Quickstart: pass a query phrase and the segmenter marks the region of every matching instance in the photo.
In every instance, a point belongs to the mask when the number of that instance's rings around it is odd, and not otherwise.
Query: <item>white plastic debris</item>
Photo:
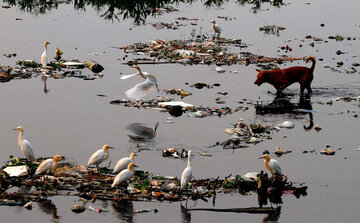
[[[293,122],[289,121],[285,121],[278,126],[281,128],[290,128],[288,129],[294,128],[295,124]]]
[[[159,102],[158,105],[159,107],[174,106],[180,106],[187,109],[193,109],[194,107],[194,105],[180,101],[171,101],[169,102]]]
[[[227,72],[225,71],[227,70],[221,67],[217,67],[215,68],[216,72],[221,73]]]
[[[28,169],[29,169],[26,165],[23,165],[19,166],[9,166],[4,169],[5,172],[8,173],[10,177],[15,177],[24,176],[28,175]]]
[[[246,174],[242,176],[242,178],[247,179],[253,180],[257,179],[257,175],[260,173],[254,172],[250,172],[246,173]]]

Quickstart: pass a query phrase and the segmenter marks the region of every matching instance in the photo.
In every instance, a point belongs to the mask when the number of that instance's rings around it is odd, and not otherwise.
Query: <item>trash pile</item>
[[[133,101],[126,99],[122,99],[114,100],[110,101],[110,104],[118,105],[121,104],[125,107],[131,107],[148,109],[157,110],[161,112],[169,112],[169,114],[175,117],[178,117],[186,113],[191,117],[202,118],[210,116],[216,116],[221,117],[222,115],[226,115],[231,114],[240,110],[240,109],[247,110],[247,108],[240,107],[238,108],[232,109],[228,107],[223,107],[219,108],[215,107],[211,107],[195,106],[191,104],[181,101],[174,101],[174,99],[167,97],[163,97],[159,96],[155,99],[148,99],[150,100],[138,99]]]
[[[278,129],[272,126],[267,126],[260,124],[255,123],[247,124],[243,123],[241,119],[233,128],[228,128],[224,131],[233,137],[227,140],[226,140],[219,144],[219,145],[223,147],[223,149],[234,149],[248,147],[246,144],[256,144],[261,142],[264,140],[271,139],[270,135],[273,130],[277,130]]]
[[[157,64],[170,63],[193,64],[205,64],[230,65],[239,63],[248,65],[249,64],[267,63],[272,62],[281,63],[287,61],[301,60],[304,58],[296,57],[286,57],[284,56],[276,58],[268,57],[257,55],[247,52],[230,52],[230,47],[243,48],[247,47],[246,44],[242,43],[241,39],[235,39],[217,38],[213,40],[205,36],[198,35],[195,40],[153,40],[146,43],[135,43],[132,45],[127,45],[123,47],[115,47],[113,48],[123,49],[126,54],[142,55],[146,55],[150,58],[135,58],[123,63],[128,65],[139,64]],[[125,61],[126,57],[123,58]]]
[[[117,203],[120,200],[145,201],[159,200],[178,201],[184,200],[183,194],[188,195],[190,199],[196,200],[198,199],[215,198],[217,193],[233,192],[238,191],[243,194],[247,192],[266,191],[268,195],[275,194],[282,194],[283,191],[291,191],[294,195],[299,194],[306,195],[306,186],[300,187],[296,187],[283,176],[276,176],[270,177],[266,174],[249,173],[243,176],[237,175],[234,177],[228,176],[223,179],[219,177],[210,179],[199,179],[189,181],[190,189],[186,192],[180,190],[180,182],[176,177],[155,175],[142,171],[135,171],[135,174],[129,185],[125,183],[121,184],[118,189],[110,187],[114,178],[112,174],[112,170],[107,168],[101,168],[99,173],[94,173],[94,169],[74,163],[66,162],[59,163],[59,165],[54,176],[46,175],[39,176],[34,174],[36,168],[44,158],[40,158],[33,162],[26,161],[25,159],[13,158],[0,170],[0,185],[1,189],[0,202],[3,205],[24,205],[31,201],[43,201],[48,199],[48,197],[57,195],[66,196],[77,196],[86,202],[97,199],[104,200],[112,200]],[[9,187],[27,188],[27,190],[20,190],[17,192],[6,192]],[[9,171],[9,166],[13,169]]]
[[[96,62],[91,60],[83,62],[79,62],[78,60],[66,61],[62,61],[50,62],[45,69],[41,68],[41,64],[40,64],[34,60],[23,60],[21,61],[16,61],[19,66],[13,67],[7,66],[0,64],[0,82],[7,82],[13,79],[26,79],[42,75],[46,75],[47,77],[51,77],[55,79],[62,79],[67,77],[71,77],[80,78],[86,80],[93,80],[97,78],[101,78],[103,76],[100,72],[105,69],[100,64]],[[84,75],[80,69],[84,69],[86,66],[93,74]]]

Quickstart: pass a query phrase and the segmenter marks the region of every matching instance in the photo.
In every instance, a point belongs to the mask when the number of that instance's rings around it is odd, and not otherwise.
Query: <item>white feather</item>
[[[187,167],[183,170],[181,178],[181,182],[180,186],[181,190],[182,190],[186,189],[188,184],[192,177],[191,159],[191,150],[189,150],[188,155],[188,160]]]
[[[134,161],[129,158],[130,157],[125,157],[125,158],[120,159],[117,163],[113,171],[114,174],[118,173],[123,170],[127,168],[129,164],[133,162]]]
[[[126,75],[121,76],[120,80],[121,79],[127,79],[137,75],[139,75],[138,71],[137,73]]]
[[[21,142],[21,146],[20,146],[22,151],[25,156],[31,160],[35,160],[34,154],[31,148],[31,145],[29,141],[25,139],[22,139]]]
[[[125,94],[126,96],[130,98],[135,99],[141,98],[149,94],[154,91],[155,87],[155,84],[148,78],[143,82],[136,85],[132,88],[126,91]]]
[[[268,163],[268,165],[273,175],[274,174],[282,175],[282,173],[279,162],[277,160],[273,159],[271,159]]]
[[[53,160],[54,159],[50,158],[45,160],[37,167],[35,174],[35,175],[42,174],[48,174],[52,172],[53,166]]]
[[[89,157],[88,165],[97,165],[101,163],[106,160],[107,156],[107,154],[102,150],[104,149],[100,149],[98,150],[92,154],[90,158]]]
[[[120,184],[124,182],[127,182],[132,176],[133,175],[131,171],[127,169],[122,170],[118,175],[117,173],[117,175],[114,179],[113,184],[110,186],[113,188]]]

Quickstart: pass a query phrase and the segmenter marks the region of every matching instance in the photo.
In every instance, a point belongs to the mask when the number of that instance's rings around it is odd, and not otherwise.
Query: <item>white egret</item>
[[[100,149],[93,153],[89,159],[88,164],[89,165],[96,165],[98,173],[100,173],[99,170],[99,164],[101,164],[101,163],[109,158],[109,153],[108,149],[112,149],[115,147],[110,146],[107,144],[105,144],[102,149]]]
[[[41,60],[42,68],[46,68],[47,64],[48,60],[47,62],[47,45],[51,43],[47,41],[45,41],[44,46],[44,50],[41,56]]]
[[[135,66],[130,66],[133,68],[137,69],[138,71],[137,73],[128,75],[124,75],[120,78],[123,79],[127,79],[134,76],[139,75],[143,78],[145,79],[145,81],[136,85],[132,88],[126,91],[125,94],[128,98],[137,99],[145,96],[149,94],[154,91],[155,87],[159,92],[159,90],[156,77],[147,72],[142,72],[139,66],[137,65]]]
[[[267,170],[273,175],[278,174],[276,175],[280,175],[282,174],[279,162],[277,160],[273,159],[270,158],[269,154],[264,154],[264,155],[258,158],[259,159],[264,159],[264,165]]]
[[[187,167],[183,170],[181,178],[181,182],[180,189],[182,190],[187,189],[188,184],[192,177],[191,159],[191,150],[189,150],[188,155],[188,160]]]
[[[31,145],[29,141],[23,138],[23,136],[24,130],[22,126],[18,126],[18,127],[13,129],[13,130],[17,130],[19,131],[18,142],[19,147],[20,145],[21,150],[27,159],[31,160],[31,161],[35,160],[35,157],[33,152],[31,148]]]
[[[138,167],[133,163],[130,163],[127,168],[127,169],[122,170],[114,179],[113,184],[110,186],[113,188],[124,182],[126,182],[134,176],[134,167]]]
[[[134,159],[136,155],[135,152],[132,152],[130,155],[130,157],[125,157],[119,160],[115,166],[115,167],[113,171],[114,174],[116,174],[123,170],[127,168],[130,163],[134,163]]]
[[[60,155],[56,155],[52,158],[50,158],[45,160],[38,166],[36,170],[35,175],[44,174],[48,174],[52,173],[55,174],[56,169],[58,165],[58,161],[63,160],[63,159]]]
[[[212,26],[214,33],[220,35],[222,31],[221,27],[217,24],[216,24],[215,20],[213,20],[211,21],[212,25]]]

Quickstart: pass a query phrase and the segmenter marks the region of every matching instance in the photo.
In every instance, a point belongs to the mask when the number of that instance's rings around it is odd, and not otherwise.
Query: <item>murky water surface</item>
[[[219,177],[263,170],[263,162],[257,159],[264,149],[272,151],[278,146],[293,153],[277,158],[289,180],[308,185],[308,196],[297,199],[291,195],[282,196],[283,202],[280,216],[227,213],[193,212],[189,215],[181,212],[179,203],[157,202],[134,202],[128,209],[119,211],[113,208],[110,202],[97,201],[92,206],[109,208],[110,212],[100,214],[88,210],[82,214],[74,214],[69,210],[78,198],[61,196],[50,198],[55,206],[35,204],[31,212],[21,207],[1,207],[0,212],[4,222],[50,222],[117,222],[121,219],[130,222],[304,222],[356,222],[360,215],[358,210],[360,173],[357,167],[360,152],[353,150],[359,147],[359,118],[353,117],[353,113],[359,114],[358,102],[333,101],[333,105],[323,105],[316,102],[347,96],[360,96],[360,73],[348,74],[343,71],[354,62],[360,62],[360,29],[359,2],[355,0],[343,1],[291,1],[278,8],[265,3],[255,14],[251,4],[242,5],[232,1],[226,2],[220,6],[207,7],[200,1],[171,5],[179,10],[154,17],[149,15],[144,23],[135,24],[133,18],[123,19],[123,14],[117,14],[119,20],[108,20],[103,17],[109,6],[100,7],[100,12],[90,5],[74,10],[74,3],[60,4],[42,14],[24,12],[17,4],[8,9],[0,8],[0,28],[2,32],[0,44],[0,63],[13,66],[17,60],[30,59],[39,60],[45,39],[53,43],[48,47],[51,55],[58,46],[64,53],[64,58],[84,60],[93,59],[104,65],[103,78],[92,81],[70,78],[60,80],[48,79],[49,94],[44,94],[40,77],[22,80],[14,80],[0,85],[1,122],[0,133],[1,139],[0,160],[3,164],[10,155],[22,156],[17,144],[17,132],[10,130],[21,124],[25,129],[25,137],[31,141],[36,156],[51,156],[57,153],[64,155],[70,160],[85,164],[92,153],[106,143],[117,147],[110,154],[112,163],[134,151],[139,151],[139,147],[128,139],[129,131],[124,128],[130,123],[139,122],[151,127],[160,122],[156,137],[144,145],[136,161],[140,169],[158,174],[179,177],[186,164],[184,160],[161,157],[162,148],[177,147],[194,150],[193,174],[196,178]],[[256,115],[253,105],[248,104],[249,110],[237,112],[227,116],[198,119],[184,115],[170,124],[165,122],[169,114],[156,111],[124,107],[108,104],[112,100],[125,98],[124,92],[139,81],[139,79],[120,80],[120,75],[133,73],[135,71],[122,63],[123,51],[111,47],[158,39],[189,39],[192,28],[211,35],[211,19],[216,19],[223,29],[223,37],[242,39],[249,47],[241,50],[273,57],[286,54],[278,48],[288,44],[294,50],[286,55],[299,57],[314,55],[318,60],[315,70],[311,103],[314,124],[319,124],[323,129],[317,134],[314,129],[307,131],[302,127],[310,123],[309,115]],[[194,94],[183,101],[197,105],[214,106],[218,91],[228,91],[228,95],[223,97],[228,107],[235,108],[242,99],[271,101],[275,97],[266,91],[274,92],[272,86],[265,84],[259,87],[253,84],[257,74],[255,65],[234,65],[225,69],[239,72],[219,74],[214,71],[214,66],[201,65],[187,66],[175,65],[142,65],[143,70],[153,73],[157,77],[160,88],[182,88]],[[231,126],[241,117],[247,122],[277,124],[289,119],[295,123],[295,128],[291,130],[282,129],[272,135],[273,139],[243,149],[229,150],[209,146],[229,138],[223,130]],[[218,194],[215,208],[248,207],[257,206],[257,195],[244,196],[236,194]],[[176,17],[199,18],[196,27],[185,21],[177,30],[155,29],[151,24],[159,22],[174,22]],[[309,46],[310,41],[304,38],[308,34],[328,40],[328,36],[337,34],[357,39],[340,41],[331,40],[327,43],[315,43],[314,47]],[[262,34],[258,29],[265,24],[274,24],[286,27],[278,36]],[[186,82],[221,83],[219,88],[199,90],[185,86]],[[333,156],[323,156],[318,153],[328,145],[341,149]],[[326,64],[335,67],[338,60],[345,61],[340,74],[322,66]],[[134,209],[157,208],[159,213],[132,214]],[[299,85],[295,84],[289,88],[296,94],[293,101],[298,102]],[[188,205],[199,207],[211,207],[212,203],[199,202]],[[8,59],[1,54],[17,52],[17,57]],[[285,64],[285,66],[307,65],[301,61]],[[316,153],[303,154],[303,150],[316,150]],[[199,156],[201,152],[211,153],[211,157]],[[220,19],[216,16],[227,16],[233,20]],[[90,52],[107,52],[97,56]],[[337,49],[347,53],[338,56]],[[156,97],[155,92],[145,98]],[[9,5],[0,1],[0,6]],[[107,95],[101,98],[98,94]]]

